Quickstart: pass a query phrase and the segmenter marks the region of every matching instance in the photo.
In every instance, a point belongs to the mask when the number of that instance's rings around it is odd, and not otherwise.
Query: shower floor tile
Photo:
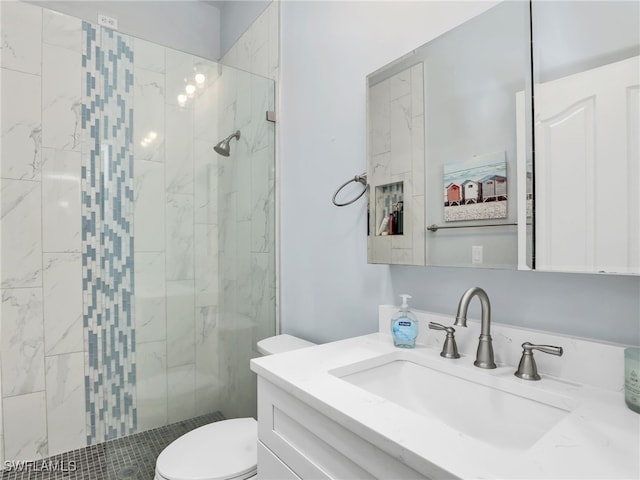
[[[189,431],[212,422],[223,420],[224,416],[219,412],[215,412],[107,442],[64,453],[33,462],[21,469],[5,469],[0,472],[0,480],[153,480],[154,476],[156,459],[160,452],[175,439]],[[75,461],[75,469],[69,468]]]

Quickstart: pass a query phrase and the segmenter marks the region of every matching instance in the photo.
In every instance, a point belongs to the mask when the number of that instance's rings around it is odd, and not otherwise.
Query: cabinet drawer
[[[425,477],[372,444],[260,377],[258,377],[258,431],[260,441],[302,479],[337,479],[341,480],[356,479],[424,479]]]
[[[265,446],[262,442],[258,441],[257,459],[258,465],[257,480],[302,480],[293,472],[275,455]]]

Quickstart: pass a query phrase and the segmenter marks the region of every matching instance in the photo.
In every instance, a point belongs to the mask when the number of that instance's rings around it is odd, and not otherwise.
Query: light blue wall
[[[395,299],[399,293],[409,293],[414,297],[412,303],[415,308],[451,314],[455,314],[460,295],[469,287],[482,286],[490,296],[493,321],[535,329],[551,331],[569,335],[635,345],[640,345],[640,277],[608,275],[557,273],[460,268],[392,266],[391,276]],[[469,316],[480,318],[479,302],[473,300]]]

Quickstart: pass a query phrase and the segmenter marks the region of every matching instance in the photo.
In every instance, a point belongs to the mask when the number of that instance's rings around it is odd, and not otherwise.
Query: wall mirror
[[[551,271],[626,273],[640,273],[640,149],[640,3],[631,1],[537,2],[532,3],[534,85],[535,181],[536,269]]]
[[[380,263],[489,268],[536,269],[549,271],[638,273],[640,260],[640,197],[633,193],[640,184],[638,59],[640,23],[637,1],[533,2],[505,1],[368,76],[369,229],[368,244],[369,263]]]
[[[531,79],[529,6],[526,2],[510,1],[496,6],[438,37],[403,57],[368,76],[369,183],[370,187],[368,254],[371,263],[453,266],[480,266],[496,268],[516,268],[518,263],[518,205],[516,176],[519,168],[517,162],[517,112],[530,112],[530,89]],[[525,136],[524,141],[525,156],[530,155],[531,135]],[[393,222],[394,217],[401,217],[403,222]]]

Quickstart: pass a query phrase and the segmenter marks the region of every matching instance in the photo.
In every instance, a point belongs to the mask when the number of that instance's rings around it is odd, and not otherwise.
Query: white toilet
[[[198,428],[181,436],[165,448],[157,458],[154,480],[242,480],[255,477],[257,470],[257,422],[252,418],[239,418],[215,422]],[[264,356],[298,349],[314,345],[314,344],[290,335],[283,334],[261,340],[257,344],[258,351]]]

